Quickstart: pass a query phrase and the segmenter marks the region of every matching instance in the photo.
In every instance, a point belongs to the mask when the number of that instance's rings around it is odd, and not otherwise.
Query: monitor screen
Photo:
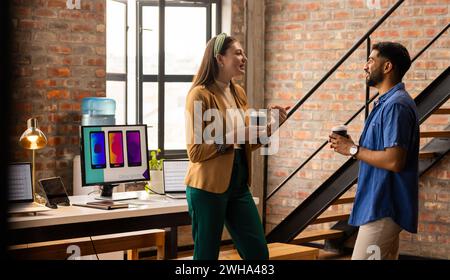
[[[149,176],[147,152],[147,130],[146,125],[124,125],[120,126],[81,126],[81,148],[82,182],[85,186],[128,182],[149,180]]]
[[[165,193],[176,192],[183,192],[186,190],[186,186],[184,182],[185,177],[188,169],[189,164],[189,160],[171,160],[167,159],[163,161],[163,171],[164,189]]]

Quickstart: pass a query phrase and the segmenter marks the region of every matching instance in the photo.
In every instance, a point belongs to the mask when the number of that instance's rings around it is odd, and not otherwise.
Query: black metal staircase
[[[358,161],[351,159],[346,162],[308,197],[269,233],[266,238],[268,242],[290,242],[302,232],[307,226],[311,224],[326,210],[333,204],[349,189],[357,182],[358,168]],[[450,98],[450,66],[414,99],[417,105],[420,123],[422,123],[435,111]],[[304,103],[353,52],[366,40],[368,44],[368,54],[370,51],[370,36],[372,32],[388,18],[403,1],[398,1],[339,61],[294,107],[288,114],[288,118]],[[421,150],[424,156],[420,158],[419,167],[420,175],[424,173],[450,151],[450,137],[436,137]],[[313,154],[294,171],[265,199],[268,200],[281,188],[302,168],[323,148],[327,145],[326,140]],[[366,105],[357,111],[345,124],[348,124],[365,109],[367,117],[368,109],[368,105],[376,98],[378,94],[374,96],[370,99],[368,93],[366,96]],[[413,62],[450,27],[449,23],[445,28],[430,41],[412,60]],[[341,225],[346,224],[345,222],[341,222],[336,225]]]

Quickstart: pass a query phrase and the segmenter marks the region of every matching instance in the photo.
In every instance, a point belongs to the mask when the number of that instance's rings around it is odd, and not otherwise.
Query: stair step
[[[283,243],[268,243],[269,255],[269,259],[272,260],[314,260],[318,259],[319,249],[310,247],[296,245]],[[231,249],[233,250],[222,251],[219,256],[219,260],[241,260],[241,259],[236,249]]]
[[[343,196],[342,196],[332,203],[332,205],[337,205],[342,204],[353,203],[355,198],[355,194],[348,194]]]
[[[300,244],[313,241],[329,239],[335,239],[340,237],[343,236],[344,232],[340,230],[326,229],[328,230],[312,230],[304,231],[301,233],[290,242],[293,244]]]
[[[450,138],[450,131],[427,131],[423,132],[420,132],[420,137],[423,138]]]
[[[432,158],[436,156],[436,153],[434,152],[419,152],[419,159],[425,159]]]
[[[433,112],[433,114],[450,114],[450,108],[440,108]]]
[[[315,220],[310,224],[319,224],[329,222],[346,220],[349,218],[350,214],[346,213],[337,213],[329,212],[331,213],[326,213],[321,215]]]

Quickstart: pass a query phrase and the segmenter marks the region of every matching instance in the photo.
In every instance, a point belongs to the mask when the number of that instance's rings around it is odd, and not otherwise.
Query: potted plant
[[[163,163],[163,159],[158,157],[161,151],[162,150],[158,149],[155,151],[151,151],[150,154],[149,166],[150,174],[150,179],[149,184],[145,185],[145,190],[160,194],[164,193],[163,184],[162,171]]]

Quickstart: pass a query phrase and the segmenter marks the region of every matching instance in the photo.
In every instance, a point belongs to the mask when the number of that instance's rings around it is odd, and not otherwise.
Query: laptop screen
[[[33,201],[32,184],[31,163],[14,163],[8,165],[8,180],[9,202],[29,202]]]
[[[165,193],[178,192],[186,192],[186,185],[184,184],[184,180],[186,175],[189,163],[188,159],[184,160],[171,160],[165,159],[163,162],[163,171],[164,189]]]

